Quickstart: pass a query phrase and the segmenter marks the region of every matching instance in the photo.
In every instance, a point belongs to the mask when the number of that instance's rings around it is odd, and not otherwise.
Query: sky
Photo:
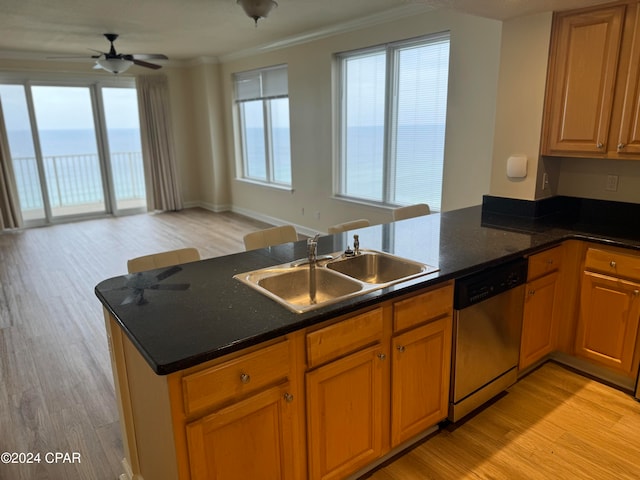
[[[37,123],[39,129],[44,130],[75,129],[93,129],[93,116],[91,108],[90,89],[85,87],[33,86],[32,90]],[[137,113],[137,100],[134,88],[102,88],[107,119],[107,125],[114,128],[139,128],[139,121]],[[0,99],[7,130],[29,130],[29,119],[25,91],[25,87],[21,85],[0,85]]]

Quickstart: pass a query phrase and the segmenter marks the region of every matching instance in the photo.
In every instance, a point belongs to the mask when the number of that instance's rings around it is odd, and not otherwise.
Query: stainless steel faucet
[[[315,270],[317,259],[317,245],[320,234],[318,233],[312,238],[308,238],[307,241],[309,272],[309,296],[311,305],[316,303],[316,274]]]

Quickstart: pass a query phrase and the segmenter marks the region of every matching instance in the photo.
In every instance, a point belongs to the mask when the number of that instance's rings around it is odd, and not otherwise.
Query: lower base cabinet
[[[190,423],[186,427],[191,477],[192,480],[227,479],[250,479],[254,480],[289,479],[294,480],[293,449],[298,447],[293,442],[292,421],[293,409],[290,405],[293,399],[287,384],[272,388]]]
[[[388,416],[382,411],[383,397],[383,363],[386,359],[379,346],[374,346],[333,362],[307,373],[307,414],[309,453],[309,470],[311,479],[341,479],[362,468],[376,459],[382,454],[382,445],[383,423]]]
[[[591,272],[584,272],[582,280],[580,314],[576,336],[576,354],[589,359],[605,367],[609,367],[629,376],[635,376],[638,368],[634,364],[634,355],[640,319],[640,284]]]
[[[426,430],[444,419],[448,413],[448,402],[450,377],[452,320],[450,315],[397,336],[392,341],[392,415],[391,422],[392,448]]]
[[[554,306],[559,272],[553,272],[526,284],[520,352],[519,369],[523,370],[553,351],[555,346],[553,337],[554,329]]]

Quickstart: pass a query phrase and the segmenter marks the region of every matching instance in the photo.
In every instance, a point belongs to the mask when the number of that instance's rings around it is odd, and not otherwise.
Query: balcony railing
[[[98,154],[78,154],[76,155],[43,156],[44,169],[51,208],[62,208],[103,202],[104,198],[102,176]],[[145,186],[142,156],[141,152],[120,152],[111,154],[111,165],[116,201],[145,200]],[[12,159],[20,204],[23,211],[43,208],[42,196],[37,166],[35,157],[18,157]]]

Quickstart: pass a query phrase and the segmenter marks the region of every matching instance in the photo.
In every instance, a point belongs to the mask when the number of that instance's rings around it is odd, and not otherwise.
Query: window
[[[18,76],[4,75],[0,82],[0,99],[4,107],[4,118],[17,193],[25,226],[32,226],[111,213],[131,213],[145,211],[146,199],[136,87],[133,79],[101,80],[79,78],[63,82],[45,77],[27,81]]]
[[[337,55],[340,107],[338,177],[337,194],[350,198],[393,206],[427,202],[432,210],[439,211],[441,202],[449,58],[449,34],[445,33]]]
[[[286,65],[234,74],[235,91],[242,161],[242,178],[276,185],[291,186],[291,168],[289,114],[287,70]]]

